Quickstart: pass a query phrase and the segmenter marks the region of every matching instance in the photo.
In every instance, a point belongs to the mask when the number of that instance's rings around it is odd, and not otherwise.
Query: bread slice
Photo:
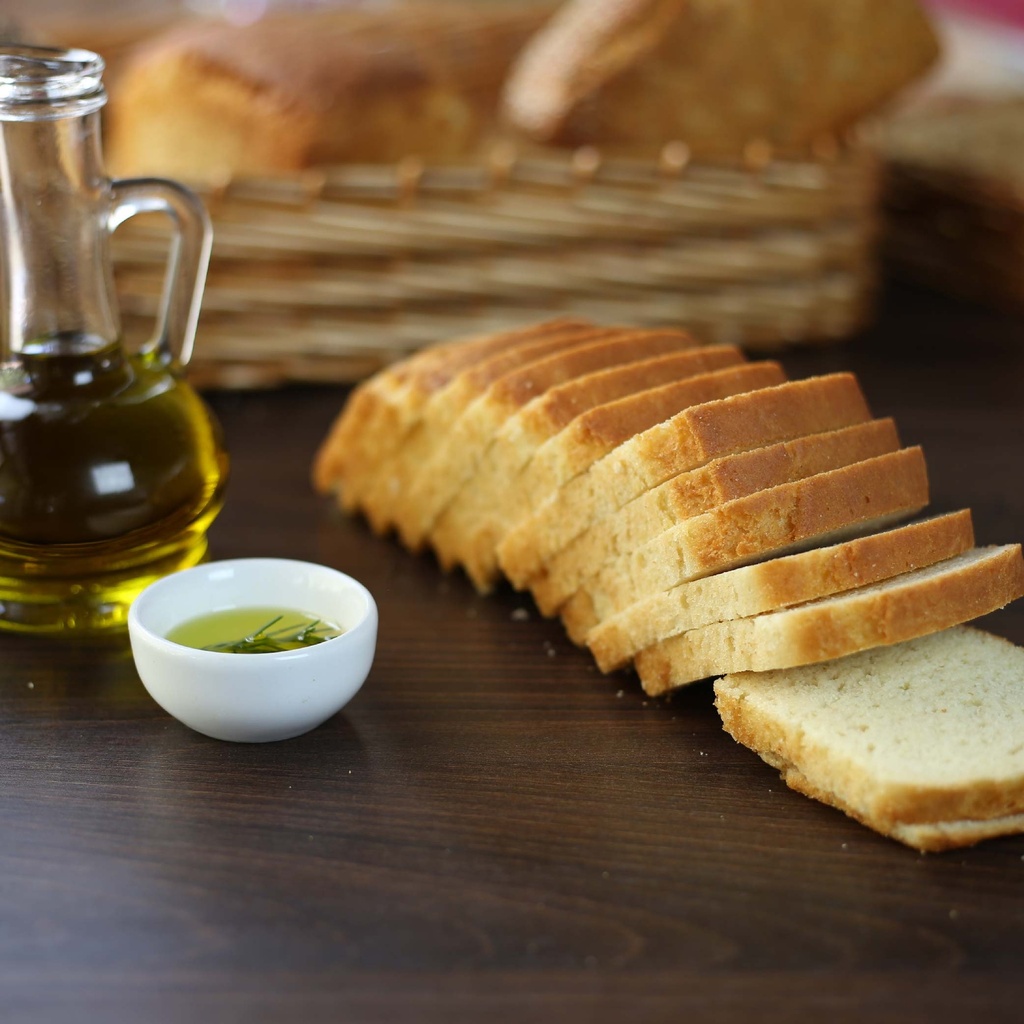
[[[367,379],[354,390],[333,424],[314,459],[312,476],[315,488],[322,493],[337,492],[341,503],[352,511],[357,505],[356,480],[396,449],[419,418],[427,399],[467,366],[498,352],[560,333],[593,328],[589,322],[565,318],[548,321],[525,328],[476,336],[426,348]]]
[[[861,461],[899,448],[899,439],[892,419],[871,421],[726,456],[665,481],[592,526],[552,558],[532,593],[543,615],[554,615],[575,591],[606,564],[633,552],[682,520],[702,514],[711,508],[765,489]]]
[[[593,626],[637,601],[695,579],[772,556],[877,530],[920,511],[928,502],[928,481],[922,449],[909,448],[757,492],[678,523],[644,546],[612,562],[584,584],[560,612],[572,640],[582,645]]]
[[[1020,545],[976,548],[955,557],[876,584],[787,609],[700,627],[641,651],[634,662],[646,693],[653,695],[713,675],[747,671],[766,671],[810,664],[927,635],[999,609],[1024,593],[1024,564]]]
[[[625,667],[639,651],[687,631],[716,622],[751,616],[803,603],[884,580],[958,555],[974,546],[974,536],[969,509],[907,524],[890,530],[749,565],[679,585],[669,591],[640,600],[592,628],[584,639],[603,673]]]
[[[871,828],[924,852],[970,845],[988,837],[1024,831],[1024,705],[1020,698],[1024,669],[1024,649],[980,630],[960,625],[922,638],[807,667],[762,673],[743,672],[727,676],[715,683],[716,704],[727,732],[778,770],[789,787],[837,808]]]
[[[560,488],[624,442],[689,407],[783,383],[786,378],[780,364],[772,361],[760,361],[713,372],[638,393],[596,408],[582,415],[540,447],[507,491],[507,515],[511,525],[497,547],[499,565],[519,588],[525,587],[526,578],[517,576],[520,523],[525,530],[533,513],[553,499]]]
[[[770,387],[689,408],[627,440],[562,487],[555,497],[507,536],[499,551],[502,568],[516,586],[532,585],[556,553],[597,522],[651,488],[680,473],[690,471],[718,457],[817,432],[824,432],[872,418],[854,374],[840,373]]]
[[[400,490],[397,503],[392,496],[391,505],[396,508],[395,523],[405,544],[415,551],[421,547],[437,519],[467,479],[476,471],[481,458],[504,421],[538,395],[583,374],[655,355],[694,347],[698,344],[691,335],[677,331],[619,331],[604,338],[529,362],[495,380],[482,395],[471,403],[452,426],[450,433],[436,437],[431,455],[421,466],[408,487]]]
[[[504,422],[487,451],[476,473],[467,481],[431,531],[431,542],[445,568],[461,562],[481,593],[490,590],[499,575],[495,546],[508,528],[509,486],[540,446],[588,410],[623,397],[744,362],[746,357],[735,346],[708,346],[646,359],[587,374],[551,389],[531,401]]]
[[[607,338],[621,336],[623,329],[587,326],[554,330],[524,339],[521,343],[487,354],[484,358],[470,361],[431,394],[417,421],[387,458],[379,458],[367,471],[367,480],[362,489],[362,508],[374,529],[381,534],[392,525],[398,499],[404,495],[423,462],[443,440],[466,408],[497,381],[519,369],[559,353],[574,351]]]

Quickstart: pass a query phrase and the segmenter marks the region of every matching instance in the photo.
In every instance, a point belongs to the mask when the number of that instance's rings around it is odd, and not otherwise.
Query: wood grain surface
[[[321,561],[354,574],[374,591],[382,614],[378,657],[366,687],[346,711],[304,738],[261,747],[209,741],[171,720],[145,695],[124,646],[85,647],[0,637],[0,1020],[41,1022],[278,1021],[1020,1021],[1024,986],[1024,836],[941,855],[921,856],[784,787],[776,773],[722,732],[705,683],[663,701],[645,699],[627,673],[605,677],[522,597],[508,590],[480,599],[468,584],[336,514],[306,484],[310,457],[344,397],[340,388],[210,396],[234,457],[227,507],[212,532],[214,557],[276,555]],[[887,295],[877,327],[849,345],[790,353],[783,360],[792,376],[842,369],[857,371],[877,415],[895,415],[905,443],[925,445],[936,512],[971,505],[980,544],[1024,540],[1024,321],[908,289]],[[1024,644],[1023,602],[987,619],[988,628]]]

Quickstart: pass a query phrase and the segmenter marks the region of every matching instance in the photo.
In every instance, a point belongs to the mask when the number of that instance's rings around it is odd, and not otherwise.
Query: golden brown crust
[[[613,447],[608,440],[593,436],[587,426],[607,407],[632,408],[635,430],[644,430],[691,402],[709,400],[761,385],[768,386],[784,379],[781,368],[771,363],[744,364],[742,354],[733,366],[719,364],[730,361],[728,346],[710,346],[666,357],[665,368],[670,373],[674,365],[676,381],[650,381],[650,386],[606,403],[582,414],[539,448],[516,482],[515,495],[498,546],[510,530],[553,497],[559,487],[584,470]],[[733,369],[743,370],[738,374],[729,373]]]
[[[545,331],[533,331],[521,337],[518,343],[491,350],[444,375],[443,385],[427,396],[428,402],[414,403],[414,416],[408,429],[398,434],[401,443],[382,450],[379,435],[372,440],[373,457],[364,459],[366,478],[356,490],[356,497],[374,530],[379,533],[385,532],[402,512],[394,501],[410,486],[422,461],[430,455],[439,439],[445,436],[461,413],[493,383],[522,366],[560,352],[589,345],[596,339],[612,336],[616,331],[588,326],[554,326]],[[409,412],[404,402],[397,407],[404,414]]]
[[[870,419],[870,412],[854,375],[843,372],[784,384],[692,406],[622,443],[577,478],[569,481],[549,503],[510,533],[498,554],[505,572],[516,586],[532,586],[543,574],[550,559],[586,529],[647,490],[681,472],[688,471],[721,456]]]
[[[962,784],[930,785],[901,783],[877,777],[836,755],[825,742],[809,740],[799,722],[767,710],[759,701],[748,699],[743,674],[718,680],[715,684],[715,703],[727,732],[738,742],[751,749],[779,771],[787,785],[801,793],[835,807],[869,827],[922,851],[937,851],[970,845],[992,836],[1024,831],[1024,779],[1004,780],[966,778]],[[1005,644],[1007,650],[1018,651],[1008,642],[966,627],[955,630],[967,638],[984,636],[994,646]]]
[[[693,520],[694,529],[689,532],[699,556],[695,561],[698,572],[759,556],[766,546],[785,546],[830,533],[849,524],[908,509],[920,509],[928,503],[928,480],[924,456],[920,447],[912,447],[761,491],[747,498],[735,499]]]
[[[503,78],[518,51],[549,14],[550,5],[477,5],[469,3],[411,3],[407,0],[358,9],[277,14],[245,27],[199,22],[174,31],[141,49],[124,73],[112,98],[110,160],[119,173],[156,173],[199,179],[296,170],[317,164],[347,161],[390,162],[409,155],[440,159],[470,153],[492,126]]]
[[[637,332],[631,353],[637,360],[584,374],[547,390],[514,413],[502,426],[476,474],[470,478],[436,525],[431,537],[443,564],[461,563],[480,592],[489,592],[500,575],[495,549],[508,528],[532,507],[520,476],[536,450],[589,409],[687,375],[743,362],[740,350],[730,346],[695,348],[643,359],[653,342],[659,348],[675,340],[688,345],[688,336],[669,333],[661,338],[654,332]]]
[[[646,428],[639,425],[643,421],[651,426],[689,407],[737,393],[745,393],[785,382],[785,374],[779,363],[769,360],[747,364],[669,385],[643,396],[637,395],[592,411],[578,424],[578,433],[593,445],[607,450],[624,442]]]
[[[532,403],[523,413],[541,434],[552,435],[567,427],[573,420],[592,409],[628,395],[664,385],[687,374],[689,367],[698,366],[707,372],[744,362],[745,356],[734,346],[697,347],[696,341],[690,347],[685,341],[689,336],[679,332],[637,331],[632,336],[636,344],[635,357],[630,363],[593,371],[548,389],[538,402]],[[679,343],[670,345],[668,351],[657,352],[646,348],[648,341],[653,341],[660,332]]]
[[[632,341],[619,341],[630,334],[617,327],[580,333],[557,344],[526,346],[495,358],[494,365],[482,364],[469,372],[467,380],[474,403],[464,402],[457,421],[448,421],[443,432],[424,431],[426,446],[407,454],[404,464],[406,475],[384,492],[380,510],[392,520],[406,546],[415,551],[422,549],[435,522],[459,488],[475,470],[480,457],[501,422],[531,398],[590,369],[627,361]],[[669,350],[680,336],[659,335],[657,344]]]
[[[685,435],[693,438],[707,460],[750,449],[750,437],[764,437],[768,443],[806,434],[806,422],[819,422],[826,425],[821,429],[831,429],[870,419],[870,412],[855,376],[850,373],[839,373],[792,382],[754,394],[738,395],[721,401],[694,407],[685,414]],[[665,444],[662,438],[652,435],[649,443],[641,444],[640,455],[664,468],[658,472],[663,476],[672,471],[674,452],[671,444]]]
[[[533,361],[498,379],[455,426],[450,437],[436,439],[442,447],[428,465],[423,467],[413,487],[410,505],[416,508],[417,530],[424,529],[442,565],[449,569],[456,563],[462,539],[462,524],[454,522],[449,530],[443,527],[444,513],[477,472],[482,458],[500,428],[509,417],[551,389],[595,371],[629,363],[638,354],[662,354],[694,344],[691,336],[675,332],[649,332],[615,331],[589,344],[572,347],[541,360]],[[403,538],[409,536],[404,525],[412,520],[410,516],[401,523]]]
[[[552,553],[542,549],[537,542],[538,529],[543,532],[542,520],[548,515],[546,506],[557,499],[558,490],[638,432],[643,432],[689,406],[782,383],[786,376],[778,363],[767,361],[741,365],[696,376],[621,399],[585,413],[559,436],[556,445],[538,455],[525,474],[523,487],[531,496],[528,513],[507,531],[497,550],[499,565],[515,586],[521,589],[542,569],[545,559]]]
[[[757,492],[894,451],[900,446],[893,420],[875,420],[824,433],[819,433],[716,459],[704,466],[679,475],[645,493],[614,514],[591,527],[550,560],[543,578],[531,589],[543,614],[552,615],[591,576],[596,574],[607,563],[639,547],[679,521],[707,512],[711,508]]]
[[[974,537],[969,510],[963,510],[827,547],[769,560],[709,579],[686,584],[637,603],[596,626],[586,636],[586,642],[602,671],[608,672],[626,665],[640,650],[700,626],[784,608],[881,581],[955,556],[973,547]]]
[[[593,329],[585,321],[562,318],[511,330],[461,339],[424,349],[380,372],[357,387],[339,414],[314,458],[313,469],[314,486],[323,493],[343,489],[345,478],[357,475],[368,466],[377,466],[381,458],[395,448],[405,435],[404,425],[415,422],[419,411],[431,394],[447,384],[457,373],[482,359],[544,339],[575,331]],[[343,499],[350,508],[356,505],[355,495],[343,493]]]
[[[761,0],[571,0],[528,45],[514,66],[504,93],[504,112],[509,122],[536,140],[571,145],[592,144],[606,147],[651,148],[679,139],[699,156],[739,156],[750,142],[759,139],[784,150],[803,150],[823,136],[834,137],[928,67],[938,53],[935,38],[916,0]]]
[[[646,693],[654,695],[705,677],[743,671],[766,671],[816,663],[880,646],[886,646],[934,633],[992,612],[1024,594],[1024,565],[1019,544],[989,549],[985,558],[963,566],[956,564],[940,575],[899,577],[881,585],[789,609],[703,627],[648,648],[637,655],[636,666]]]
[[[883,517],[907,516],[922,509],[928,502],[928,481],[923,454],[919,448],[910,448],[764,490],[726,503],[668,529],[646,545],[610,563],[582,586],[590,595],[600,621],[621,611],[632,603],[692,579],[719,572],[813,541],[819,543],[877,522]],[[579,626],[572,623],[572,636],[579,636]]]
[[[696,343],[691,335],[678,331],[634,330],[620,330],[596,341],[585,348],[574,349],[557,358],[553,358],[527,366],[496,381],[488,396],[488,400],[509,408],[519,408],[554,389],[563,387],[580,378],[648,356],[666,355],[680,349],[694,347]]]
[[[938,631],[994,611],[1024,594],[1024,564],[1020,545],[1011,545],[995,552],[992,561],[983,569],[959,574],[949,579],[931,580],[914,589],[913,593],[895,588],[890,592],[882,591],[871,600],[869,614],[854,602],[796,616],[793,625],[793,643],[777,653],[761,648],[758,670],[763,670],[767,661],[789,660],[796,665],[840,657],[865,648],[892,644]]]

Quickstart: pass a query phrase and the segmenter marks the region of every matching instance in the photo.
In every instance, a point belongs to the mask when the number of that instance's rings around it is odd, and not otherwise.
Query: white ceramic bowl
[[[363,685],[374,656],[378,620],[375,602],[367,589],[356,580],[329,567],[286,559],[253,558],[208,563],[173,574],[147,587],[129,608],[128,627],[135,664],[146,689],[162,708],[194,730],[217,739],[245,742],[263,742],[291,738],[314,728],[342,709]],[[166,634],[189,619],[221,610],[263,606],[294,608],[335,623],[345,631],[337,637],[294,651],[242,655],[199,650],[168,641]]]

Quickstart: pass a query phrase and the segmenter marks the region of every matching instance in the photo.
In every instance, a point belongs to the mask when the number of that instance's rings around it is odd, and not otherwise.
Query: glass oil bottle
[[[181,371],[191,352],[211,244],[210,222],[195,195],[178,185],[155,179],[110,181],[102,167],[99,112],[105,100],[102,60],[88,51],[0,46],[0,501],[0,629],[77,636],[122,629],[130,602],[153,579],[202,560],[206,551],[206,530],[221,507],[228,466],[218,426]],[[113,286],[108,237],[119,224],[139,212],[164,212],[176,228],[154,340],[132,352],[122,346]]]

